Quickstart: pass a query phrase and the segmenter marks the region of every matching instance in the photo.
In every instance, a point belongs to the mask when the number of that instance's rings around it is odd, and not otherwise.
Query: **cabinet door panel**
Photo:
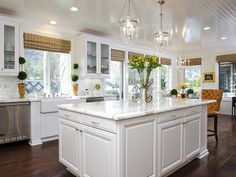
[[[62,123],[60,123],[60,130],[59,149],[59,158],[62,163],[73,171],[77,172],[78,173],[80,171],[79,166],[78,160],[80,155],[79,150],[80,152],[79,140],[78,135],[78,131],[73,127],[69,125]]]
[[[179,121],[173,121],[166,124],[159,124],[158,129],[159,144],[161,145],[158,155],[160,156],[160,162],[159,166],[160,170],[160,174],[162,175],[167,173],[179,166],[183,161],[182,155],[183,145],[183,126],[181,122]]]
[[[97,129],[84,126],[83,130],[83,171],[84,177],[115,177],[116,175],[116,134],[110,133],[103,131],[101,131]]]
[[[124,149],[123,154],[123,158],[125,162],[124,165],[125,174],[123,175],[126,177],[148,177],[155,176],[154,160],[155,158],[155,144],[154,135],[155,130],[154,126],[155,126],[154,120],[150,120],[152,121],[148,121],[137,123],[136,123],[125,125],[124,129],[123,146]]]
[[[59,120],[58,116],[59,117],[58,113],[49,113],[47,114],[41,114],[41,137],[44,138],[55,136],[58,136],[59,134]]]
[[[187,160],[198,153],[200,150],[200,118],[190,121],[186,124],[185,125],[185,156],[186,160]]]

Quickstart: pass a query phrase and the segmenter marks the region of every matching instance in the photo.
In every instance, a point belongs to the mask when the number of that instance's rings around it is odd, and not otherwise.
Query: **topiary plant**
[[[19,57],[19,64],[23,65],[23,63],[24,65],[26,61],[24,57]]]
[[[101,86],[101,84],[97,83],[96,85],[95,83],[95,88],[96,90],[100,90]]]
[[[177,89],[172,89],[170,93],[172,96],[177,96],[178,92]]]
[[[79,77],[78,75],[74,74],[70,76],[72,77],[71,78],[73,82],[74,82],[78,81]]]
[[[194,94],[194,93],[193,89],[189,89],[187,90],[187,94],[191,95],[189,94]]]
[[[20,71],[17,77],[18,79],[22,81],[22,84],[23,82],[27,77],[27,73],[23,71]]]
[[[74,70],[78,69],[79,65],[76,63],[73,64],[73,68]]]

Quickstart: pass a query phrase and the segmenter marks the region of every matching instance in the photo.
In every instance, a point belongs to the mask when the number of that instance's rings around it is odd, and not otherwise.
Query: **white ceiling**
[[[164,6],[164,12],[167,24],[171,33],[170,43],[167,49],[169,51],[195,52],[201,50],[212,50],[222,48],[231,48],[236,47],[236,0],[167,0]],[[69,9],[72,4],[72,0],[0,0],[0,9],[8,11],[13,14],[31,20],[47,23],[52,19],[57,20],[57,27],[64,27],[77,30],[91,29],[92,30],[97,31],[101,34],[111,38],[120,39],[119,22],[120,14],[126,0],[78,0],[79,8],[79,12],[70,12]],[[141,22],[141,26],[138,44],[142,44],[148,46],[153,46],[152,38],[152,34],[156,25],[158,24],[159,20],[158,16],[159,12],[158,0],[133,0],[135,4],[139,14]],[[211,27],[211,30],[207,31],[202,30],[207,26]],[[220,39],[224,36],[228,38],[225,41]]]

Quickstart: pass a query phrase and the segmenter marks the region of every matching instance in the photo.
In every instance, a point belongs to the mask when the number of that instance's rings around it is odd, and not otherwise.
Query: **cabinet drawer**
[[[197,106],[197,107],[188,108],[184,110],[184,113],[185,117],[188,116],[194,115],[202,112],[202,107],[201,106]]]
[[[116,133],[116,121],[107,119],[97,118],[99,117],[94,117],[87,115],[81,115],[82,120],[82,124],[92,127],[104,130],[111,132]]]
[[[76,122],[81,123],[81,115],[78,113],[68,111],[60,109],[59,110],[59,117],[69,120]]]
[[[157,115],[158,119],[158,121],[157,119],[158,124],[173,120],[180,118],[183,118],[184,116],[184,111],[182,110],[175,110],[177,111],[173,111],[161,113]]]

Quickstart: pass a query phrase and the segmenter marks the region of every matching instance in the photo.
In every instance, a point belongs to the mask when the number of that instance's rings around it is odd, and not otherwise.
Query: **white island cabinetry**
[[[59,105],[60,125],[60,137],[59,141],[60,157],[60,161],[71,171],[75,174],[81,177],[156,177],[165,176],[171,173],[189,161],[197,157],[202,157],[208,154],[206,142],[207,134],[202,129],[206,129],[207,111],[207,105],[213,101],[200,100],[190,101],[185,101],[178,99],[173,99],[161,98],[157,104],[148,104],[145,106],[130,102],[114,101],[91,103],[81,103],[74,105]]]

